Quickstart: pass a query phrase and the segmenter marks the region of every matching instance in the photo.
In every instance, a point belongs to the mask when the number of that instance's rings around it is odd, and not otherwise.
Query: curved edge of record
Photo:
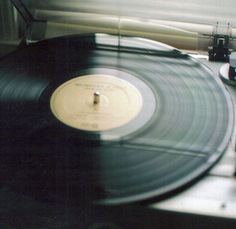
[[[206,71],[210,73],[215,80],[218,85],[223,91],[227,102],[227,106],[229,111],[229,122],[227,130],[217,152],[213,156],[209,157],[207,162],[190,174],[186,176],[180,180],[174,183],[168,185],[162,188],[142,194],[130,197],[118,198],[111,198],[95,201],[95,204],[104,205],[116,205],[129,204],[134,202],[149,203],[156,200],[160,201],[169,197],[173,194],[179,193],[179,191],[183,191],[190,186],[195,184],[200,178],[204,179],[204,175],[215,166],[217,162],[221,159],[225,152],[227,150],[232,139],[236,133],[236,129],[234,125],[236,117],[235,116],[236,114],[234,109],[233,100],[229,92],[224,85],[218,76],[214,76],[212,70],[206,65],[202,63],[194,57],[189,56],[192,60],[198,62]]]
[[[234,137],[233,135],[235,128],[234,124],[235,124],[236,115],[234,107],[234,102],[232,97],[231,96],[229,91],[225,86],[220,79],[218,75],[214,76],[212,71],[209,67],[202,63],[201,62],[202,67],[203,67],[210,73],[224,93],[225,98],[226,96],[227,106],[229,110],[229,119],[228,130],[226,134],[225,133],[225,137],[222,141],[221,146],[222,148],[220,149],[224,152],[227,148],[230,142],[232,137]]]

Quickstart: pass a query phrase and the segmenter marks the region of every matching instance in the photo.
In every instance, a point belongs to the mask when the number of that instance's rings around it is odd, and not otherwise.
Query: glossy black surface
[[[84,36],[64,37],[40,42],[19,50],[3,59],[0,64],[0,113],[1,168],[1,175],[2,185],[17,193],[35,198],[36,201],[54,203],[66,202],[69,206],[83,203],[122,204],[158,197],[171,192],[187,184],[207,171],[219,158],[223,153],[230,139],[233,126],[233,108],[229,97],[221,82],[214,78],[210,70],[194,59],[175,51],[161,50],[160,55],[152,55],[163,46],[141,39],[124,37],[121,41],[122,49],[106,46],[110,42],[116,43],[116,37],[105,36],[98,39],[93,35]],[[109,131],[92,133],[76,130],[63,125],[53,115],[50,110],[49,103],[50,97],[56,87],[68,80],[81,75],[101,72],[125,79],[139,88],[144,100],[144,106],[136,119],[125,126]],[[128,47],[139,48],[133,51]]]

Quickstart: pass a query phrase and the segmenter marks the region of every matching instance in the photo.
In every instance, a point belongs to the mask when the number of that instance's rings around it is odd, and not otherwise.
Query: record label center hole
[[[55,117],[63,123],[71,127],[88,131],[104,131],[120,127],[128,123],[138,115],[143,105],[143,99],[139,90],[133,85],[127,81],[111,75],[94,74],[92,75],[79,76],[64,83],[57,88],[51,96],[50,107]]]

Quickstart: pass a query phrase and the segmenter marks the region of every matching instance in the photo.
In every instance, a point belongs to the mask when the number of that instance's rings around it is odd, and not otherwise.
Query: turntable
[[[148,14],[141,15],[143,4],[136,4],[137,10],[130,10],[130,3],[116,2],[108,6],[106,1],[97,2],[71,1],[65,2],[52,0],[46,3],[39,1],[13,0],[3,5],[14,15],[13,5],[18,11],[17,27],[20,31],[24,31],[24,38],[16,50],[2,57],[0,62],[1,154],[0,225],[4,228],[182,228],[213,228],[232,228],[236,226],[235,169],[235,135],[234,131],[235,107],[235,88],[233,84],[223,84],[219,76],[222,61],[227,61],[234,46],[234,28],[219,15],[224,24],[214,22],[209,17],[206,24],[199,20],[198,27],[194,18],[178,21],[178,12],[173,19],[172,14],[167,17],[166,6],[179,8],[175,3],[155,3],[151,1],[147,3]],[[193,50],[198,45],[201,54],[208,50],[209,59]],[[192,1],[186,7],[192,8],[196,3]],[[157,11],[152,7],[158,4]]]

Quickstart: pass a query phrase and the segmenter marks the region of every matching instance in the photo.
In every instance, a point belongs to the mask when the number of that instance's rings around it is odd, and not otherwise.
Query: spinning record
[[[230,97],[219,80],[215,78],[210,70],[193,58],[162,44],[139,38],[121,37],[118,46],[116,36],[94,34],[90,35],[65,37],[42,41],[19,50],[1,60],[0,66],[1,146],[1,168],[2,184],[14,192],[33,197],[40,201],[64,201],[75,204],[85,201],[106,204],[120,204],[160,197],[187,184],[207,171],[224,152],[229,142],[233,127],[233,110]]]

